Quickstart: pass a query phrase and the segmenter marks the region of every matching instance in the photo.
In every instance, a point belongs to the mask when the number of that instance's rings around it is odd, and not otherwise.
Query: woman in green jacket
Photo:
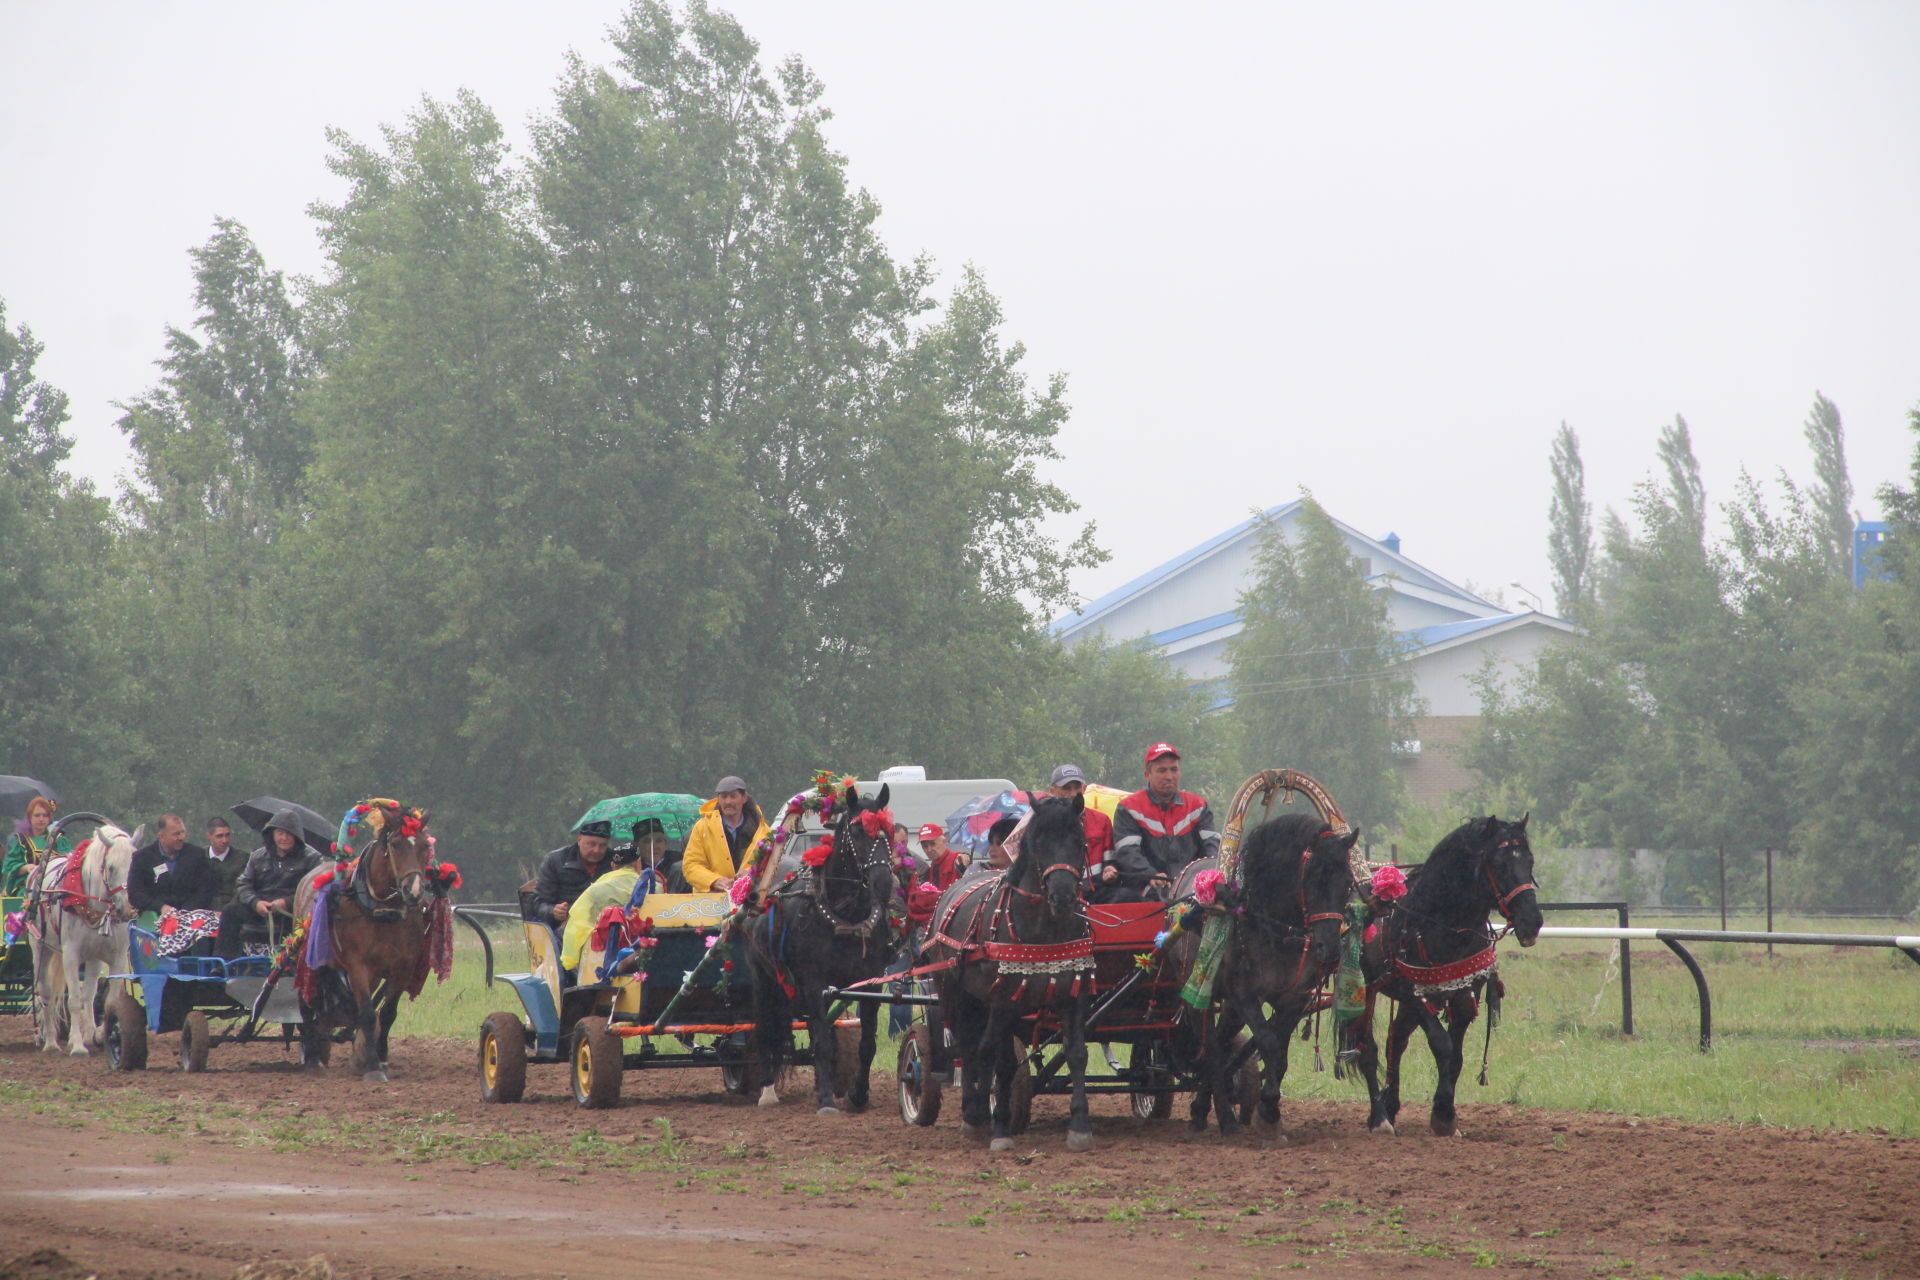
[[[55,811],[54,803],[44,797],[36,797],[29,803],[24,823],[11,840],[0,866],[0,896],[11,898],[24,896],[30,870],[44,862],[49,857],[71,853],[73,846],[71,839],[63,834],[56,840],[50,840],[47,833]]]

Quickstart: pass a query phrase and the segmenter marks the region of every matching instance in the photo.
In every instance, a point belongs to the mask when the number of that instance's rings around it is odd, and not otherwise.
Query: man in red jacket
[[[1089,804],[1082,810],[1087,849],[1087,887],[1092,887],[1114,843],[1114,830],[1112,819]],[[1055,767],[1050,777],[1050,795],[1070,799],[1084,794],[1087,780],[1079,765],[1064,763]]]
[[[1104,901],[1137,901],[1166,897],[1182,869],[1195,859],[1219,853],[1220,837],[1204,797],[1180,790],[1180,754],[1172,744],[1160,741],[1148,749],[1143,763],[1148,786],[1120,801],[1114,825],[1114,847],[1100,873],[1099,900]]]

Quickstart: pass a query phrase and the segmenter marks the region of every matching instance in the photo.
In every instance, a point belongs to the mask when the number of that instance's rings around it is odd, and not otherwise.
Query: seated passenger
[[[550,852],[541,863],[536,878],[532,907],[534,918],[556,929],[564,927],[570,913],[570,904],[591,884],[609,869],[611,825],[605,821],[596,821],[576,828],[574,842]]]
[[[569,971],[576,971],[601,914],[608,906],[627,907],[640,877],[640,868],[634,863],[639,849],[632,843],[611,850],[606,862],[610,869],[589,884],[571,904],[567,904],[562,941],[561,965]],[[581,981],[597,981],[597,975],[581,975]]]
[[[293,898],[303,877],[321,864],[323,854],[305,844],[296,813],[285,808],[267,823],[267,841],[251,854],[238,882],[236,899],[222,910],[216,942],[218,955],[231,959],[240,956],[247,937],[265,940],[287,931],[273,928],[272,916],[278,912],[284,919],[280,922],[290,929]]]
[[[131,906],[140,913],[158,913],[168,906],[178,911],[218,910],[228,904],[218,899],[222,883],[204,848],[188,842],[186,824],[179,815],[170,813],[160,819],[156,839],[136,851],[128,874],[127,895]]]
[[[1100,872],[1095,900],[1101,902],[1165,900],[1182,870],[1195,859],[1219,855],[1220,837],[1204,797],[1180,789],[1181,757],[1171,743],[1155,743],[1145,754],[1144,771],[1148,786],[1120,800],[1114,822],[1114,846]]]
[[[767,825],[741,777],[729,774],[716,783],[715,796],[704,804],[687,841],[681,868],[692,893],[728,892],[735,877],[743,871],[756,845],[768,835]]]

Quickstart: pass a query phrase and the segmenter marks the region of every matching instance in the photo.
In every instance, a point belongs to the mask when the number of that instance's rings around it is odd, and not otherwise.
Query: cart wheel
[[[858,1073],[861,1029],[857,1026],[848,1027],[836,1025],[833,1030],[835,1043],[835,1058],[833,1087],[836,1098],[846,1098]]]
[[[1141,1084],[1165,1081],[1170,1075],[1164,1043],[1134,1043],[1128,1063],[1136,1081],[1130,1096],[1132,1113],[1136,1119],[1164,1120],[1172,1114],[1173,1092],[1170,1088],[1143,1088]]]
[[[574,1032],[571,1060],[572,1091],[577,1105],[584,1109],[609,1109],[618,1104],[623,1066],[621,1040],[610,1032],[606,1017],[595,1016],[581,1019]]]
[[[187,1073],[203,1073],[207,1067],[211,1038],[210,1028],[206,1014],[198,1009],[187,1014],[182,1027],[180,1041],[180,1061],[182,1070]]]
[[[484,1019],[481,1028],[478,1053],[483,1101],[491,1103],[512,1103],[520,1101],[524,1093],[527,1060],[525,1028],[520,1018],[511,1012],[495,1012]]]
[[[145,1013],[139,1004],[125,989],[113,992],[106,1005],[104,1033],[105,1051],[110,1068],[117,1071],[143,1070],[147,1064],[147,1025]]]
[[[1011,1113],[1009,1120],[1009,1130],[1012,1135],[1022,1135],[1030,1126],[1034,1093],[1032,1073],[1026,1039],[1016,1036],[1013,1040],[1013,1049],[1016,1056],[1016,1063],[1010,1087]]]
[[[942,1087],[932,1071],[934,1030],[924,1023],[918,1023],[901,1039],[896,1069],[901,1117],[904,1124],[921,1127],[932,1126],[938,1118],[942,1099]]]
[[[721,1065],[723,1087],[727,1093],[736,1096],[751,1096],[758,1092],[760,1085],[760,1066],[758,1057],[752,1045],[728,1045],[724,1041],[720,1047],[723,1054],[730,1051],[743,1056],[725,1058]]]

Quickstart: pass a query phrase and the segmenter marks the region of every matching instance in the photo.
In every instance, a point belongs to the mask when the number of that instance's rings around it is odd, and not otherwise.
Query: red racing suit
[[[1117,868],[1120,879],[1117,887],[1135,893],[1143,893],[1149,880],[1160,874],[1173,881],[1187,864],[1199,857],[1218,855],[1221,840],[1209,807],[1202,796],[1183,791],[1177,792],[1169,805],[1163,806],[1144,788],[1124,798],[1117,807],[1114,825],[1114,849],[1107,860]]]

